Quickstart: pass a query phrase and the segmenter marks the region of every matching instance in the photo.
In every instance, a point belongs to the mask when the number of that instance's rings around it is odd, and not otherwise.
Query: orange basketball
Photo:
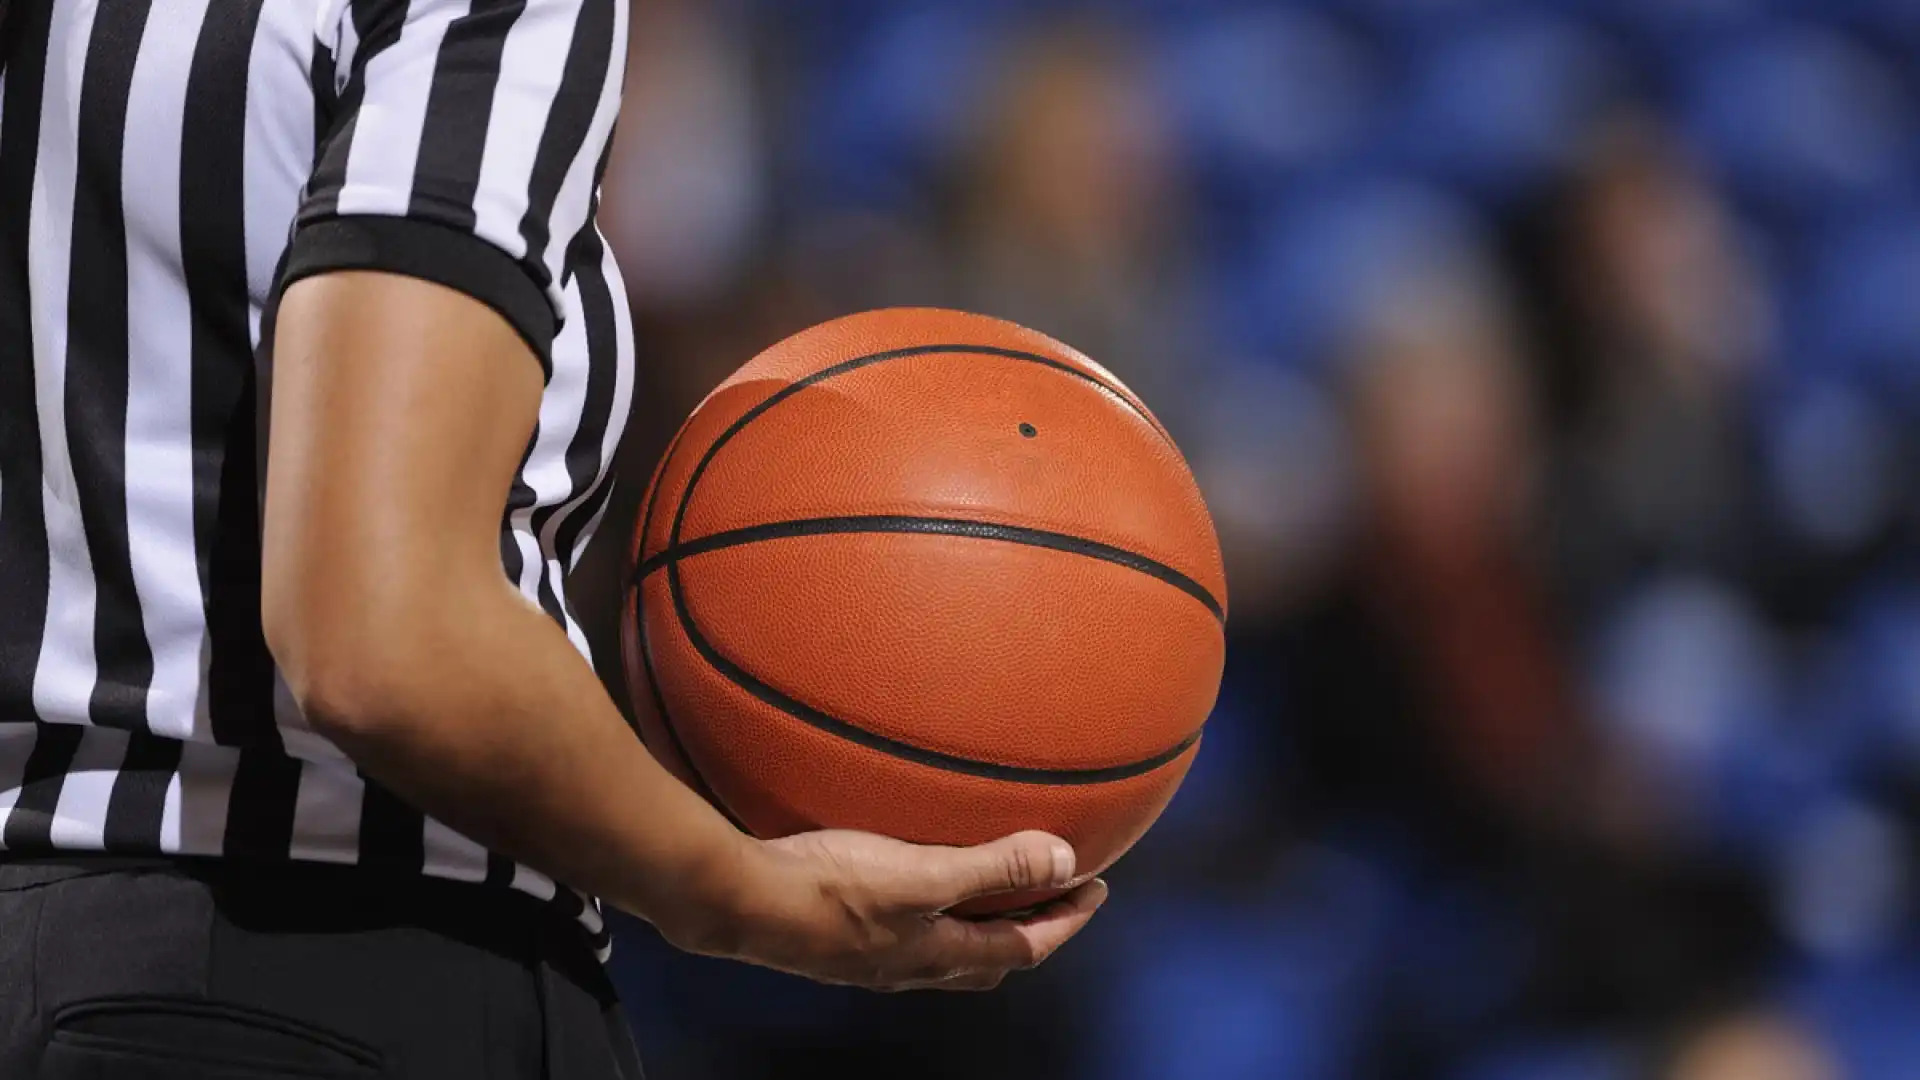
[[[1156,819],[1188,771],[1222,675],[1226,589],[1216,535],[1194,479],[1170,437],[1139,399],[1104,369],[1058,341],[1004,321],[956,311],[896,308],[837,319],[781,341],[744,366],[703,400],[667,450],[641,508],[623,629],[626,664],[643,738],[663,764],[753,834],[767,838],[820,828],[856,828],[921,843],[972,844],[1035,827],[1069,839],[1086,874],[1103,870],[1131,847]],[[998,897],[985,911],[1025,907],[1047,896]]]

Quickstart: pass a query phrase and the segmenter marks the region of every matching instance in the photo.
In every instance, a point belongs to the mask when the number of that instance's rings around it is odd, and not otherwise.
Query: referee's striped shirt
[[[586,649],[561,585],[605,509],[610,464],[629,406],[633,348],[622,284],[594,222],[604,155],[618,107],[627,32],[626,0],[11,0],[11,45],[0,83],[0,848],[10,854],[85,851],[344,863],[521,889],[569,909],[606,945],[597,905],[423,816],[367,779],[301,719],[267,653],[259,619],[261,505],[274,300],[293,279],[334,270],[373,268],[427,279],[465,292],[504,314],[549,370],[538,424],[500,525],[504,572]]]

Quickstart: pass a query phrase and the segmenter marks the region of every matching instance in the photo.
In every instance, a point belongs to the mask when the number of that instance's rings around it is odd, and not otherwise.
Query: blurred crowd
[[[734,1080],[815,1075],[970,1080],[1904,1080],[1920,1069],[1920,352],[1920,2],[1875,0],[635,0],[628,97],[603,200],[636,313],[645,371],[614,522],[622,520],[677,423],[710,386],[764,346],[811,323],[859,309],[906,304],[968,308],[1020,321],[1082,348],[1139,391],[1178,438],[1206,491],[1229,562],[1228,678],[1194,773],[1160,825],[1113,876],[1114,899],[1083,940],[1000,995],[874,997],[674,955],[642,928],[622,935],[615,964],[656,1076]],[[583,575],[611,575],[617,542],[601,545]]]

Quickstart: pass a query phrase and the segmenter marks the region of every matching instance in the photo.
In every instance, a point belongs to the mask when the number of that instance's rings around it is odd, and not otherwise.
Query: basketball
[[[624,659],[640,734],[659,761],[748,832],[766,839],[821,828],[855,828],[918,843],[972,845],[1025,829],[1045,829],[1071,842],[1083,877],[1107,869],[1151,827],[1188,772],[1222,677],[1226,591],[1218,540],[1199,490],[1178,448],[1144,403],[1102,367],[1056,340],[1005,321],[946,309],[891,309],[849,316],[806,330],[767,349],[706,396],[669,445],[640,508],[623,619]],[[1052,894],[998,896],[968,913],[1025,909]]]

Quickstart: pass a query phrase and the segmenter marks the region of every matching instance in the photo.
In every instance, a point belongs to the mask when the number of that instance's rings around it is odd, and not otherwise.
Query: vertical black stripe
[[[362,71],[369,60],[400,39],[405,24],[409,17],[412,0],[350,0],[350,15],[358,42],[352,60],[355,71]]]
[[[339,103],[336,95],[334,79],[335,67],[335,53],[316,40],[310,57],[308,76],[313,99],[313,132],[314,144],[313,163],[317,165],[325,147]]]
[[[586,228],[594,232],[595,248],[604,248],[604,242],[598,231],[602,186],[613,152],[613,130],[609,129],[609,138],[603,145],[592,174],[590,202]],[[562,268],[562,288],[567,285],[572,274],[580,267],[570,262]],[[604,276],[604,269],[597,253],[592,268]],[[615,128],[618,120],[618,105],[616,101]]]
[[[258,408],[259,389],[250,330],[245,225],[245,116],[251,44],[261,12],[261,0],[211,0],[188,75],[186,106],[195,131],[182,147],[181,219],[184,275],[191,299],[195,549],[205,607],[209,648],[207,691],[210,728],[217,743],[248,748],[237,768],[229,802],[224,848],[229,855],[260,860],[285,859],[289,853],[301,767],[279,756],[283,747],[274,716],[274,670],[259,619],[261,571]]]
[[[559,86],[538,146],[530,180],[528,207],[520,228],[527,245],[527,261],[544,288],[548,283],[543,265],[550,240],[550,220],[558,193],[570,168],[582,152],[605,89],[605,80],[614,50],[615,0],[582,0]]]
[[[89,40],[80,96],[69,284],[66,304],[68,341],[64,402],[68,449],[95,588],[94,649],[96,676],[88,712],[94,724],[130,730],[143,726],[154,664],[132,568],[127,512],[127,413],[129,392],[128,277],[122,184],[125,127],[134,70],[151,0],[130,0],[98,7]]]
[[[511,520],[517,501],[521,496],[519,489],[525,488],[523,480],[517,475],[514,482],[515,490],[510,492],[508,507],[503,519],[500,541],[504,575],[516,589],[520,589],[520,579],[524,566],[524,556],[519,547],[516,533],[511,524]],[[526,488],[525,498],[531,501],[531,490]]]
[[[525,0],[473,0],[469,13],[451,21],[442,40],[431,84],[416,163],[411,213],[471,232],[476,222],[474,207],[490,118],[508,32],[525,9]]]
[[[344,185],[359,109],[366,91],[365,70],[368,60],[399,40],[409,5],[388,0],[352,0],[350,13],[358,43],[351,59],[352,73],[342,94],[328,96],[333,106],[327,110],[329,125],[316,128],[316,139],[321,145],[308,185],[310,196],[299,212],[299,220],[305,222],[330,216],[337,210],[339,193]],[[326,71],[309,73],[331,85],[334,67],[329,63]],[[322,111],[316,103],[316,117]]]
[[[611,927],[605,915],[604,907],[600,900],[596,899],[592,902],[594,911],[599,918],[599,927],[591,934],[591,945],[597,954],[605,954],[612,946],[612,934]]]
[[[225,435],[225,457],[219,464],[219,497],[211,556],[213,568],[207,615],[210,654],[206,688],[216,741],[243,747],[229,802],[226,853],[265,860],[286,858],[292,832],[300,763],[283,756],[273,705],[274,671],[259,619],[261,560],[259,538],[260,502],[255,482],[256,429],[252,406],[256,381],[249,367],[241,395],[242,406],[235,409]]]
[[[131,854],[154,854],[159,852],[166,794],[181,759],[183,743],[154,735],[144,730],[131,732],[125,756],[114,778],[103,827],[103,846],[107,852]]]
[[[7,816],[4,830],[0,830],[0,845],[12,851],[41,851],[49,848],[53,818],[65,780],[87,729],[71,724],[45,724],[40,727],[26,765],[17,801]]]
[[[557,915],[566,922],[578,922],[586,910],[586,901],[580,894],[567,886],[555,881],[556,891],[551,904]]]
[[[270,862],[284,861],[289,858],[297,796],[302,772],[302,763],[269,751],[243,751],[230,790],[222,853],[229,857],[247,861]]]
[[[502,520],[500,540],[504,575],[517,591],[520,587],[520,577],[524,567],[524,558],[512,527],[512,519],[515,513],[532,505],[535,500],[534,494],[524,481],[524,474],[538,436],[538,428],[530,438],[513,481]],[[486,884],[502,888],[511,885],[515,874],[514,864],[503,856],[489,853]]]
[[[516,871],[515,865],[510,859],[498,854],[490,853],[487,862],[487,870],[484,884],[491,888],[506,888],[512,884]]]
[[[407,874],[419,874],[425,866],[424,836],[424,817],[420,812],[362,773],[365,784],[359,838],[361,867]]]
[[[583,553],[583,548],[588,540],[587,531],[609,503],[615,486],[614,477],[610,469],[591,492],[569,515],[557,530],[555,546],[561,561],[561,587],[565,589],[568,576]],[[571,594],[567,595],[566,608],[569,613],[573,612]]]
[[[260,503],[256,462],[258,389],[251,337],[244,208],[246,86],[252,39],[261,10],[260,0],[213,0],[201,29],[188,79],[186,101],[193,131],[182,147],[181,218],[184,276],[191,299],[195,547],[209,633],[208,709],[213,736],[220,744],[278,751],[281,745],[273,714],[273,667],[260,625]]]
[[[583,447],[577,470],[575,455],[570,451],[568,460],[577,491],[581,488],[584,469],[598,470],[600,484],[561,526],[555,543],[569,564],[580,555],[580,547],[587,528],[606,503],[612,492],[611,461],[603,461],[600,456],[606,434],[617,423],[624,423],[625,417],[615,416],[618,405],[614,398],[620,365],[634,363],[633,358],[619,356],[618,322],[622,314],[606,271],[604,242],[597,225],[600,198],[596,193],[584,235],[590,238],[578,261],[582,310],[577,317],[585,319],[589,362],[603,370],[608,383],[602,407],[591,415],[598,417],[595,437],[591,449]],[[603,153],[598,169],[604,171],[608,154]],[[589,408],[594,400],[590,392]]]
[[[31,693],[43,640],[48,600],[50,556],[43,512],[43,462],[37,413],[34,350],[27,274],[29,219],[36,164],[51,5],[33,4],[17,11],[18,53],[5,73],[5,99],[0,121],[0,613],[0,720],[17,721],[34,716]]]
[[[4,73],[6,66],[15,46],[18,34],[22,4],[8,0],[0,0],[0,73]]]
[[[504,574],[515,589],[521,588],[521,577],[525,567],[525,557],[519,545],[513,523],[515,515],[533,506],[538,498],[525,480],[525,475],[540,435],[538,423],[529,440],[510,488],[507,503],[502,518],[501,548]]]
[[[536,495],[524,480],[525,473],[539,438],[538,422],[530,436],[513,480],[501,521],[501,545],[503,574],[514,588],[519,591],[525,559],[513,527],[513,516],[536,503]],[[487,882],[495,884],[510,884],[513,877],[513,866],[498,855],[489,855]],[[363,806],[362,844],[367,837]],[[423,821],[416,827],[425,828]]]
[[[614,486],[613,478],[610,471],[557,529],[556,548],[567,569],[581,554],[587,528],[603,510],[609,502]]]
[[[580,420],[564,455],[570,485],[565,497],[531,515],[535,538],[544,537],[554,518],[566,504],[589,493],[603,472],[604,437],[612,420],[618,365],[615,311],[602,264],[603,244],[590,222],[569,246],[568,265],[579,268],[581,311],[575,316],[582,319],[586,343],[587,380],[580,409]],[[588,519],[585,506],[576,506],[556,531],[554,550],[563,565],[558,573],[543,565],[538,600],[545,611],[565,625],[562,576],[573,546]]]

